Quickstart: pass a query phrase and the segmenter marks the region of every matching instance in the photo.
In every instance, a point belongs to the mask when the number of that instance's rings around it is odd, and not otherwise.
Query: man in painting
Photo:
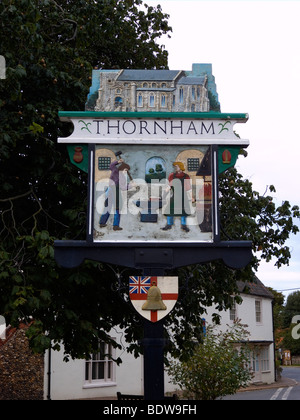
[[[130,166],[127,164],[121,158],[111,163],[110,167],[111,173],[109,181],[109,186],[106,192],[105,206],[104,211],[100,218],[99,224],[101,229],[107,226],[107,222],[110,215],[113,207],[114,209],[113,230],[116,231],[123,230],[120,226],[120,220],[121,218],[120,211],[122,207],[122,198],[121,191],[125,191],[129,189],[129,184],[127,182],[127,173],[130,169]],[[130,187],[134,187],[137,185],[133,182],[131,182]]]
[[[194,198],[192,198],[192,188],[190,178],[190,176],[184,172],[185,168],[183,163],[179,161],[173,163],[174,172],[170,174],[168,179],[169,183],[166,189],[166,192],[170,191],[171,193],[170,202],[169,202],[164,214],[167,216],[167,225],[161,229],[165,231],[171,229],[174,223],[174,216],[181,216],[181,229],[186,232],[190,230],[187,226],[186,221],[186,217],[191,214],[190,206],[189,202],[191,198],[194,203]]]

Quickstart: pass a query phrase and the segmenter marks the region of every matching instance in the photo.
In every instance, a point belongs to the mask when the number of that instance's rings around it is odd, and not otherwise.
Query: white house
[[[226,330],[227,326],[232,325],[236,319],[241,320],[241,323],[247,325],[246,329],[250,334],[248,339],[251,350],[249,363],[254,375],[252,379],[252,383],[273,383],[275,380],[275,353],[273,323],[273,294],[265,287],[261,281],[256,278],[255,282],[251,283],[238,282],[239,291],[243,300],[242,304],[234,306],[231,310],[220,312],[221,318],[220,330]],[[206,318],[207,322],[211,323],[213,312],[216,312],[213,307],[207,308],[208,314]]]
[[[81,399],[91,399],[95,398],[110,399],[115,399],[118,391],[128,394],[143,394],[143,362],[142,357],[136,359],[126,352],[126,347],[121,330],[113,330],[110,335],[122,346],[122,350],[115,350],[104,343],[100,343],[99,352],[91,356],[90,361],[80,360],[72,360],[67,363],[63,361],[63,352],[52,351],[49,358],[49,352],[45,357],[44,399],[50,398],[54,400]],[[252,346],[251,356],[249,362],[254,373],[253,382],[271,383],[275,381],[273,325],[272,295],[257,278],[256,283],[248,284],[238,283],[239,290],[243,299],[242,303],[229,311],[221,312],[221,324],[220,328],[224,330],[238,318],[244,324],[248,325],[247,329],[250,333],[249,340]],[[165,392],[172,392],[176,390],[176,385],[171,384],[166,374],[165,379]],[[123,363],[119,366],[103,355],[111,353],[113,357],[122,357]],[[207,308],[206,323],[212,323],[212,315],[215,311],[213,307]]]

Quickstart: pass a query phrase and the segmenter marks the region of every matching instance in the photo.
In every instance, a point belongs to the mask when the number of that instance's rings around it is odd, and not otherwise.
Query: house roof
[[[243,293],[257,296],[264,297],[269,299],[273,299],[274,297],[273,295],[256,276],[253,282],[246,282],[238,281],[237,284],[240,293]]]
[[[118,77],[117,80],[122,81],[172,81],[178,76],[182,73],[182,77],[178,80],[178,84],[185,85],[204,85],[205,81],[205,76],[200,76],[196,77],[190,76],[186,76],[184,72],[177,70],[144,70],[128,69],[124,69]]]
[[[197,77],[193,77],[187,76],[189,77],[184,76],[178,80],[178,84],[181,85],[204,85],[205,81],[205,76]]]
[[[175,70],[144,70],[128,69],[124,69],[120,75],[116,80],[123,81],[172,81],[178,76],[181,71]]]

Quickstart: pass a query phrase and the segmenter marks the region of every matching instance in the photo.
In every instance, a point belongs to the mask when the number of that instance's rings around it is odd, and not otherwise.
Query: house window
[[[261,352],[260,356],[261,362],[261,371],[269,371],[269,349],[268,347],[264,347]]]
[[[155,95],[151,94],[149,99],[149,103],[150,107],[154,107],[155,105],[154,96]]]
[[[115,107],[119,107],[118,106],[122,105],[123,101],[122,97],[118,96],[115,98]]]
[[[181,105],[183,102],[183,88],[180,88],[179,93],[179,101]]]
[[[138,96],[138,106],[141,107],[143,106],[143,97],[140,93]]]
[[[232,307],[230,309],[230,321],[233,321],[234,322],[237,318],[236,303],[237,302],[232,302]]]
[[[166,97],[167,96],[163,95],[161,97],[161,107],[166,107]]]
[[[196,88],[192,87],[192,100],[195,100],[196,98],[195,93],[195,89]]]
[[[200,164],[200,162],[199,158],[187,158],[187,170],[191,172],[196,171],[198,171]]]
[[[259,353],[256,351],[252,351],[250,357],[250,366],[253,372],[259,372]]]
[[[110,157],[98,157],[98,170],[102,171],[103,170],[108,170],[110,169],[111,159]]]
[[[100,386],[111,385],[115,384],[115,363],[112,358],[115,358],[115,350],[112,345],[113,344],[108,344],[102,341],[99,342],[98,352],[92,354],[90,359],[85,361],[85,387],[92,386]]]
[[[256,323],[261,323],[262,321],[261,303],[261,301],[259,300],[255,300],[255,309]]]

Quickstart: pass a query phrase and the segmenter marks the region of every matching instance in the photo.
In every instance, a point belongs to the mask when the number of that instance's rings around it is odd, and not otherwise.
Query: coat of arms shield
[[[152,322],[156,322],[162,319],[171,312],[177,302],[178,296],[178,277],[129,276],[129,296],[134,307],[141,316]]]

